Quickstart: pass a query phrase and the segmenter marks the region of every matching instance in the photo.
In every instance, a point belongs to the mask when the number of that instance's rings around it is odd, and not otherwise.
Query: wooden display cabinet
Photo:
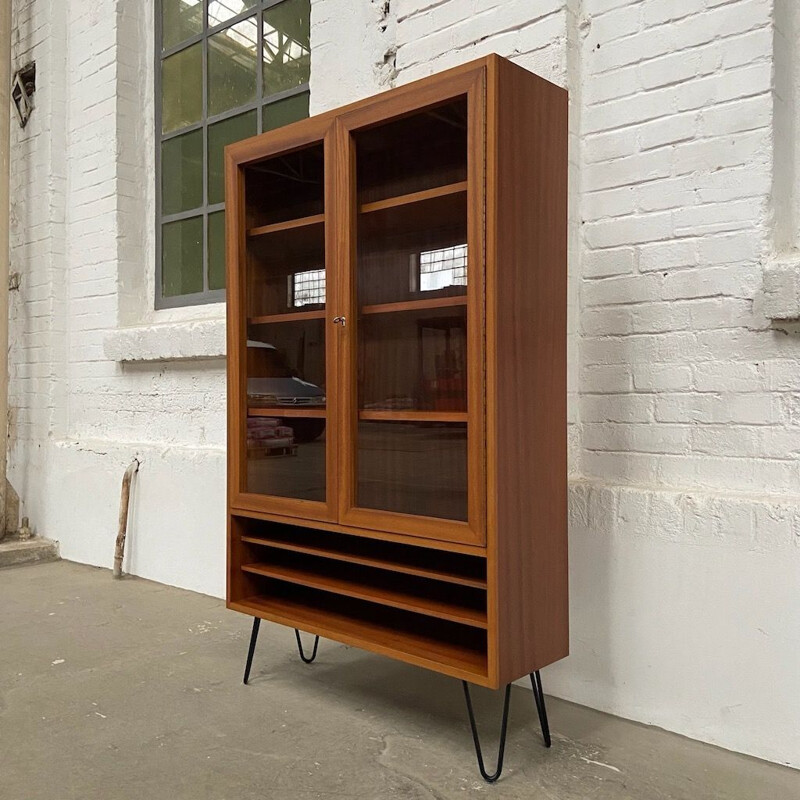
[[[226,149],[228,306],[229,463],[228,607],[489,687],[501,687],[568,654],[566,400],[567,92],[495,55],[230,146]]]

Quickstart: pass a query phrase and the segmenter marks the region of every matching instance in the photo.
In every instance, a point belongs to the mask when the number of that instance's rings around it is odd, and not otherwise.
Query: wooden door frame
[[[338,509],[338,392],[329,390],[339,384],[338,342],[331,321],[338,303],[338,284],[334,254],[337,224],[335,212],[333,154],[333,116],[324,115],[309,118],[225,147],[226,203],[227,326],[228,438],[228,510],[239,509],[268,512],[317,520],[335,521]],[[246,284],[247,254],[244,173],[246,167],[268,158],[297,151],[319,143],[324,145],[324,187],[326,298],[325,310],[326,404],[326,502],[251,493],[245,490],[247,397],[246,384],[246,335],[247,325]]]
[[[485,178],[486,71],[485,62],[428,79],[415,86],[394,90],[388,95],[338,115],[334,129],[338,236],[336,256],[338,266],[341,313],[347,320],[346,328],[340,332],[340,399],[338,428],[341,434],[339,457],[339,522],[361,528],[433,539],[482,545],[486,543],[485,420],[485,271],[484,267],[485,249],[484,211],[486,189]],[[355,505],[357,424],[357,350],[356,245],[357,241],[356,166],[353,132],[378,125],[448,101],[466,94],[468,105],[468,159],[467,220],[469,269],[467,317],[468,325],[468,520],[463,522],[432,517],[361,508]]]

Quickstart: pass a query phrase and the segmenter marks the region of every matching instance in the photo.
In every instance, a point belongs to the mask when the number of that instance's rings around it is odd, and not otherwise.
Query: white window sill
[[[226,323],[224,318],[201,319],[203,320],[175,321],[117,329],[109,332],[104,339],[104,352],[107,358],[119,362],[149,362],[224,358],[226,354]]]
[[[800,254],[792,254],[769,262],[764,269],[763,290],[764,309],[767,317],[774,320],[795,320],[800,319]]]

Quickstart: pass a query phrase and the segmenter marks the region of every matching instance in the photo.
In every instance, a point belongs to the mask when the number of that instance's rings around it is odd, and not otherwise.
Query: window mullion
[[[204,293],[209,291],[208,266],[208,252],[209,248],[208,235],[208,92],[208,10],[209,0],[202,0],[203,10],[202,77],[203,94],[202,107],[203,131],[203,152],[202,159],[203,181],[203,228],[202,265],[203,287]]]
[[[154,103],[155,176],[156,181],[155,194],[155,282],[154,293],[157,306],[162,294],[161,209],[162,180],[161,174],[162,124],[161,117],[162,95],[163,91],[161,78],[163,33],[162,28],[162,3],[154,3],[154,43],[153,41],[155,90]]]
[[[263,13],[261,3],[256,9],[257,17],[257,73],[256,77],[257,83],[256,91],[257,107],[257,131],[259,134],[263,132],[262,120],[263,112],[262,106],[263,96]]]
[[[181,51],[186,49],[192,45],[202,41],[204,34],[201,32],[190,37],[176,44],[165,50],[161,51],[161,58],[164,59]]]

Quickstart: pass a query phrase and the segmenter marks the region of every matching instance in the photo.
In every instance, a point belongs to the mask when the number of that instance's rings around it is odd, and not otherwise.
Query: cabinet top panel
[[[392,106],[396,104],[398,116],[402,116],[409,101],[424,106],[426,93],[432,93],[432,103],[439,102],[436,98],[449,91],[454,97],[461,93],[471,80],[475,80],[483,73],[487,75],[487,95],[491,95],[495,85],[495,78],[501,74],[501,62],[525,73],[532,79],[556,88],[566,95],[566,90],[496,54],[486,56],[418,80],[322,113],[265,133],[237,142],[226,147],[226,160],[235,165],[241,165],[256,161],[270,154],[303,145],[316,139],[322,139],[329,128],[339,119],[347,124],[347,116],[356,115],[374,105],[381,104],[379,116],[384,120],[392,116]]]

